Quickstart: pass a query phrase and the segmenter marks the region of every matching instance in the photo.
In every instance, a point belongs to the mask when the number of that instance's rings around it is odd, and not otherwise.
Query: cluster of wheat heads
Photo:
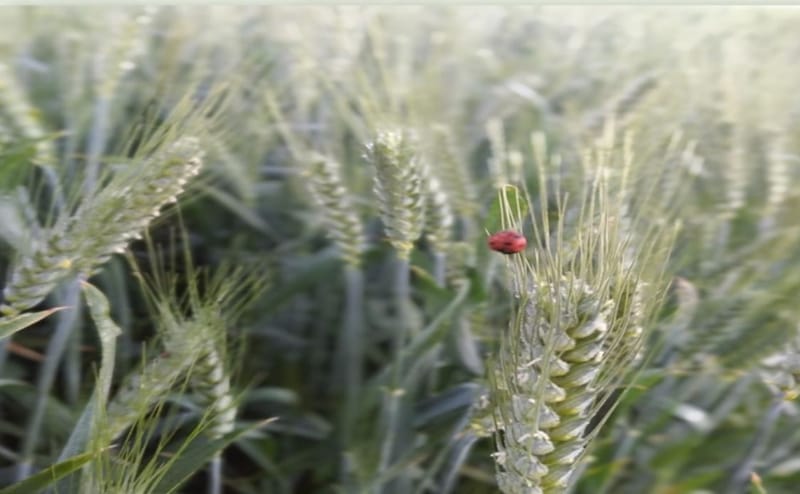
[[[157,307],[150,313],[152,330],[161,339],[139,368],[122,378],[124,367],[117,365],[116,343],[121,334],[130,339],[131,327],[117,325],[110,314],[131,309],[110,304],[104,293],[85,280],[99,276],[114,256],[126,252],[133,241],[143,238],[156,220],[189,189],[202,168],[207,134],[220,101],[213,89],[198,100],[195,87],[186,86],[186,93],[167,103],[158,120],[144,113],[135,115],[123,135],[110,136],[111,104],[121,73],[113,70],[102,72],[113,79],[98,77],[98,104],[88,134],[86,156],[68,146],[82,130],[73,128],[68,139],[48,134],[33,103],[15,79],[16,75],[3,65],[0,89],[4,136],[31,146],[32,154],[1,154],[32,177],[23,207],[30,209],[26,225],[20,225],[2,294],[0,368],[4,368],[6,347],[14,335],[60,309],[61,314],[47,347],[46,359],[38,373],[36,393],[19,439],[19,453],[13,456],[18,484],[8,488],[15,492],[36,492],[48,486],[56,492],[167,492],[185,481],[184,470],[195,471],[211,460],[210,492],[222,492],[221,451],[231,440],[236,410],[231,387],[225,338],[235,318],[228,310],[248,297],[242,275],[229,272],[226,280],[182,279],[192,292],[189,302],[182,303],[181,295],[167,285],[143,286]],[[50,462],[41,454],[55,380],[70,340],[75,340],[75,327],[81,323],[82,292],[101,343],[100,366],[93,392],[64,444],[50,443],[49,447],[62,449],[58,460]],[[182,441],[187,457],[198,455],[197,434],[206,430],[208,439],[199,451],[204,460],[189,466],[185,461],[162,461],[148,452],[169,394],[187,380],[195,394],[200,411],[195,429]],[[114,47],[97,62],[113,62],[116,70],[123,62],[114,57],[139,56],[116,52]],[[147,24],[149,17],[129,17],[118,11],[119,19],[137,28]],[[31,313],[44,302],[55,302],[64,306]],[[117,380],[125,381],[118,390],[111,383]],[[234,303],[227,299],[231,292],[237,293]],[[160,452],[168,444],[166,440],[157,447]]]
[[[93,193],[69,204],[15,245],[3,302],[4,320],[10,331],[47,314],[30,312],[54,289],[49,305],[73,305],[93,291],[69,280],[97,273],[107,296],[131,283],[114,253],[152,225],[157,202],[133,197],[188,178],[196,148],[213,183],[203,182],[203,207],[191,207],[192,240],[202,262],[265,257],[278,268],[283,280],[260,303],[248,351],[238,363],[255,382],[237,413],[225,342],[213,336],[234,329],[205,303],[132,314],[121,297],[110,301],[115,324],[127,339],[134,328],[154,326],[161,340],[114,393],[105,392],[107,426],[71,442],[67,457],[83,450],[81,445],[128,445],[85,470],[84,491],[160,492],[164,463],[142,463],[149,442],[140,415],[159,416],[160,399],[185,383],[197,408],[209,412],[210,438],[226,438],[234,420],[277,411],[285,421],[268,434],[244,439],[230,457],[241,460],[224,474],[229,489],[262,492],[315,491],[334,484],[346,492],[494,492],[498,483],[506,492],[625,492],[725,490],[757,467],[772,484],[796,478],[796,436],[769,434],[772,427],[793,430],[797,382],[795,309],[797,237],[793,216],[797,145],[793,95],[795,36],[771,37],[775,19],[675,11],[496,9],[217,9],[210,14],[179,9],[115,15],[113,23],[89,16],[70,30],[40,25],[36,40],[18,47],[25,75],[16,81],[10,63],[0,70],[0,143],[23,142],[30,159],[47,177],[91,164],[77,182]],[[139,161],[105,157],[129,122],[119,116],[151,97],[145,88],[163,86],[201,98],[203,91],[159,79],[168,58],[180,81],[206,72],[242,79],[226,118],[231,127],[218,134],[175,133],[140,154],[141,162],[173,164],[163,176],[133,173]],[[664,216],[640,198],[658,189],[651,199],[675,210],[684,222],[670,266],[678,312],[648,324],[664,286],[657,272],[667,248],[639,220]],[[59,316],[38,389],[40,410],[60,396],[53,379],[69,380],[71,389],[86,389],[74,365],[90,359],[71,336],[72,358],[62,374],[58,346],[80,317]],[[486,248],[483,229],[518,228],[528,237],[530,249],[509,259]],[[489,373],[488,420],[481,424],[495,434],[497,451],[466,427],[466,413]],[[585,162],[580,150],[610,119],[639,136],[612,142]],[[603,153],[636,146],[636,168],[660,176],[656,188],[625,174]],[[11,464],[43,465],[41,433],[30,433],[21,452],[0,450]],[[532,172],[542,146],[527,152],[531,131],[540,130],[559,151],[540,178]],[[646,363],[647,386],[623,394],[639,363]],[[494,189],[502,189],[511,207],[498,214],[490,204]],[[532,190],[529,198],[511,199],[507,183]],[[93,172],[110,160],[125,179]],[[209,477],[219,490],[221,458],[216,456]],[[114,335],[109,319],[90,307],[90,316]],[[55,86],[59,102],[35,101]],[[404,124],[387,128],[378,116],[388,114]],[[141,465],[141,476],[126,476],[123,465]],[[43,60],[53,77],[32,77]],[[45,430],[34,411],[29,431]],[[76,407],[78,392],[66,391],[64,401]],[[502,343],[492,359],[485,358],[496,339]],[[70,132],[56,137],[61,121]],[[130,364],[131,352],[115,360]]]
[[[135,483],[135,488],[155,491],[169,469],[163,465],[156,469],[161,475],[138,475],[135,468],[112,468],[113,475],[102,467],[106,459],[100,460],[96,454],[120,439],[122,433],[149,415],[154,407],[158,408],[184,376],[191,376],[191,386],[199,392],[201,408],[206,409],[211,422],[202,427],[209,430],[212,438],[219,439],[232,432],[235,412],[225,354],[225,334],[232,318],[222,316],[221,305],[230,289],[218,284],[209,288],[208,300],[192,296],[191,319],[184,318],[187,309],[175,305],[178,295],[162,286],[154,294],[164,299],[154,317],[163,341],[163,352],[126,377],[127,383],[108,399],[114,364],[114,347],[103,345],[103,367],[109,374],[101,387],[99,380],[94,394],[62,453],[61,460],[74,466],[62,469],[55,479],[75,469],[75,458],[82,458],[79,465],[91,460],[81,479],[56,489],[112,493],[114,482]],[[28,318],[26,312],[41,302],[62,282],[71,277],[87,278],[95,274],[112,255],[123,253],[131,240],[143,237],[151,221],[159,216],[164,205],[175,202],[191,178],[198,174],[202,155],[198,139],[185,136],[163,145],[146,158],[133,159],[129,165],[106,180],[103,185],[79,202],[72,213],[63,213],[46,228],[40,228],[28,251],[19,252],[3,292],[4,329],[8,336],[37,320]],[[122,332],[110,318],[108,303],[102,293],[87,284],[85,290],[93,318],[103,341],[116,339]],[[44,409],[38,406],[29,424],[22,454],[29,455],[34,451]],[[36,476],[24,481],[33,466],[30,458],[23,457],[19,472],[21,487],[41,479]],[[137,446],[133,451],[134,465],[144,461],[142,437],[132,436]],[[50,387],[53,375],[45,370],[40,385]],[[219,490],[222,476],[218,471],[215,490]],[[188,280],[190,286],[200,285],[200,280]]]

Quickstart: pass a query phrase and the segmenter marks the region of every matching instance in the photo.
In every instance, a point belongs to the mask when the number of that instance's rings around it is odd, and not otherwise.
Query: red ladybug
[[[526,238],[521,234],[512,230],[506,230],[495,233],[488,238],[488,245],[492,250],[507,254],[512,254],[521,252],[526,248],[527,242]]]

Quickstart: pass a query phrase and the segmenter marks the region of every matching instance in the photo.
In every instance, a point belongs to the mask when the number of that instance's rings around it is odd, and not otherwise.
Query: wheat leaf
[[[91,452],[79,455],[56,464],[20,482],[0,490],[0,494],[28,494],[36,492],[40,492],[45,488],[61,478],[74,472],[81,468],[88,462],[92,460],[100,452]]]
[[[152,492],[167,493],[172,493],[195,472],[205,465],[219,452],[225,449],[228,445],[242,437],[246,434],[267,424],[276,419],[269,419],[227,434],[217,439],[212,440],[206,437],[199,437],[192,442],[176,456],[177,459],[173,462]]]
[[[42,311],[30,313],[25,313],[10,317],[3,318],[0,322],[0,339],[8,337],[44,319],[50,315],[67,307],[58,307]]]

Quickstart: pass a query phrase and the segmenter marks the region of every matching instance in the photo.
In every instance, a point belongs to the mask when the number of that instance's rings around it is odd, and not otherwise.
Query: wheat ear
[[[536,255],[517,257],[512,260],[512,293],[518,293],[508,332],[503,338],[497,361],[490,370],[490,375],[497,447],[498,485],[505,494],[561,494],[569,488],[593,437],[616,403],[618,392],[640,359],[645,338],[644,324],[660,301],[663,290],[661,275],[673,237],[668,229],[646,230],[636,216],[629,217],[628,198],[624,194],[627,177],[624,152],[622,169],[617,169],[612,160],[599,157],[590,177],[594,185],[585,189],[579,203],[578,224],[567,228],[569,217],[559,189],[555,193],[559,217],[551,230],[546,207],[549,183],[544,164],[540,164],[541,219],[532,214]],[[501,191],[505,223],[518,230],[522,221],[506,193],[508,186]],[[543,146],[533,145],[541,156]]]
[[[355,212],[351,198],[341,181],[339,165],[334,161],[321,155],[312,155],[309,160],[309,167],[306,173],[308,179],[307,186],[321,216],[327,232],[338,248],[343,260],[348,264],[356,267],[360,265],[365,243],[362,223]]]
[[[200,395],[202,399],[201,405],[211,413],[211,424],[209,432],[212,438],[218,439],[234,430],[237,410],[231,390],[230,376],[225,364],[224,357],[217,345],[209,344],[206,350],[192,369],[192,386]],[[221,452],[217,452],[212,458],[210,465],[209,494],[222,494],[223,465]]]
[[[448,127],[440,124],[432,126],[434,141],[431,161],[433,174],[438,180],[446,195],[452,202],[454,211],[465,221],[473,218],[476,212],[477,202],[477,196],[473,185],[474,180],[470,175],[469,170],[463,163],[457,152],[457,148],[451,132]]]
[[[112,440],[117,438],[145,414],[158,401],[163,399],[168,393],[186,374],[187,370],[197,363],[207,351],[207,326],[200,320],[180,321],[173,318],[168,321],[162,321],[166,329],[162,330],[164,337],[164,351],[152,358],[140,369],[131,373],[124,381],[120,388],[108,405],[106,431]]]
[[[396,250],[400,258],[407,259],[413,247],[414,242],[420,237],[424,226],[425,208],[425,199],[421,166],[410,134],[395,130],[379,131],[374,141],[367,146],[366,158],[373,166],[375,171],[374,190],[380,206],[381,216],[389,241]]]
[[[31,308],[43,300],[59,282],[75,271],[88,276],[113,254],[122,252],[130,240],[139,237],[151,221],[158,216],[163,205],[176,201],[189,179],[198,173],[201,165],[201,156],[198,140],[184,137],[143,163],[115,176],[107,186],[81,204],[73,215],[59,220],[47,235],[33,243],[32,249],[17,262],[3,292],[4,301],[0,311],[5,315],[13,315]]]
[[[11,72],[8,67],[0,62],[0,116],[4,116],[8,126],[12,128],[15,133],[25,138],[35,142],[35,151],[34,162],[38,164],[52,164],[55,160],[55,152],[51,141],[45,139],[46,132],[37,117],[38,113],[34,107],[30,105],[24,92],[17,84]]]
[[[499,466],[498,485],[504,493],[561,492],[567,486],[590,439],[588,428],[605,391],[602,385],[604,369],[602,360],[629,360],[632,356],[624,349],[638,345],[635,333],[629,333],[631,314],[617,315],[618,306],[613,298],[598,292],[582,279],[566,276],[555,283],[541,280],[528,292],[512,327],[512,338],[519,338],[519,345],[510,345],[511,353],[503,353],[495,382],[504,395],[501,408],[497,412],[498,423],[503,423],[503,433],[496,459]]]

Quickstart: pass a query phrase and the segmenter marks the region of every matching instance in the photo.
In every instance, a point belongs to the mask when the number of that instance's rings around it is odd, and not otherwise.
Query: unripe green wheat
[[[634,79],[627,84],[615,98],[605,105],[602,109],[596,110],[588,114],[584,119],[584,128],[591,133],[596,133],[600,131],[606,119],[611,117],[618,121],[624,120],[643,100],[656,86],[658,82],[656,75],[648,73]]]
[[[163,325],[170,328],[165,330],[164,352],[148,361],[141,369],[131,373],[109,403],[107,413],[107,429],[110,439],[115,439],[144,415],[158,400],[162,400],[180,380],[191,366],[195,364],[203,353],[206,343],[204,336],[206,332],[203,324],[196,321],[186,323],[173,320]]]
[[[378,198],[382,219],[389,241],[397,251],[400,258],[407,259],[415,241],[420,237],[424,226],[425,208],[425,199],[422,173],[414,145],[409,135],[397,130],[379,131],[374,141],[367,146],[366,158],[375,168],[374,191]]]
[[[81,241],[83,255],[75,262],[80,271],[88,273],[104,262],[114,253],[121,253],[132,239],[137,238],[153,219],[157,217],[164,205],[175,202],[190,178],[198,174],[201,166],[201,153],[198,141],[193,138],[185,138],[177,141],[150,161],[140,170],[134,170],[132,174],[124,174],[118,182],[119,187],[106,187],[90,202],[85,204],[85,213],[78,211],[81,222],[77,223],[72,235]],[[122,185],[125,179],[130,180],[129,185]]]
[[[159,310],[161,326],[159,330],[163,338],[163,352],[151,359],[140,369],[131,373],[109,404],[107,415],[110,436],[113,440],[134,423],[188,374],[192,375],[190,383],[207,401],[214,413],[212,417],[212,435],[222,435],[232,430],[235,417],[235,409],[230,390],[229,377],[220,347],[224,340],[225,320],[215,307],[195,307],[196,315],[187,321],[174,313],[175,309],[165,303]]]
[[[452,202],[454,211],[465,218],[471,218],[475,214],[477,205],[476,194],[473,184],[474,180],[469,173],[469,169],[462,163],[457,155],[452,136],[448,128],[442,125],[434,125],[432,129],[435,140],[432,155],[432,173],[436,177],[447,196]]]
[[[192,375],[191,384],[201,397],[201,406],[210,412],[210,423],[209,434],[214,439],[218,439],[233,431],[235,427],[237,408],[231,391],[230,376],[225,364],[223,353],[216,344],[225,344],[212,338],[207,345],[207,349],[191,370]],[[212,459],[210,467],[209,492],[216,493],[222,493],[222,474],[223,466],[221,452],[217,452]]]
[[[749,181],[747,165],[747,151],[744,143],[746,136],[740,125],[734,124],[733,137],[728,159],[724,168],[725,186],[725,201],[722,205],[722,212],[724,216],[730,217],[736,214],[738,210],[744,207],[747,201],[747,186]]]
[[[507,494],[563,492],[568,485],[592,436],[588,428],[607,392],[608,383],[615,379],[614,374],[629,366],[638,353],[641,342],[641,307],[627,300],[624,307],[607,291],[572,275],[567,275],[558,280],[537,280],[530,288],[516,315],[509,338],[510,343],[504,347],[494,377],[499,406],[495,412],[497,427],[502,430],[495,459],[500,469],[497,476],[500,489]]]
[[[52,142],[44,139],[45,131],[38,120],[36,109],[29,104],[24,92],[16,83],[11,72],[4,64],[0,63],[0,117],[5,117],[7,126],[16,133],[27,139],[35,141],[36,152],[34,160],[37,164],[52,164],[55,160],[55,153],[52,146]],[[0,136],[6,132],[0,124]]]
[[[768,184],[765,215],[770,218],[776,214],[781,208],[784,202],[789,195],[789,185],[791,182],[791,173],[789,163],[790,157],[786,152],[786,137],[777,132],[773,132],[768,141],[769,145],[767,160],[767,184]]]
[[[146,27],[151,21],[151,14],[141,13],[135,17],[128,14],[121,13],[117,16],[113,16],[109,19],[110,25],[110,30],[114,33],[109,42],[102,45],[101,49],[96,52],[94,62],[94,80],[96,89],[103,98],[110,98],[114,94],[125,74],[135,68],[135,62],[146,50],[144,36]]]
[[[165,353],[155,358],[146,364],[142,369],[131,374],[109,404],[107,412],[107,434],[110,439],[116,439],[127,429],[143,416],[157,399],[163,399],[182,377],[185,367],[182,363],[187,360],[186,355],[194,352],[183,352],[179,354]]]
[[[800,334],[795,333],[794,337],[781,351],[762,360],[761,365],[761,370],[762,378],[766,384],[778,391],[788,400],[796,399],[800,394]]]
[[[212,424],[210,432],[213,437],[217,438],[233,431],[235,425],[236,409],[233,396],[231,392],[230,377],[225,365],[222,353],[214,345],[210,345],[192,369],[192,385],[202,397],[205,407],[212,411]]]
[[[226,323],[221,313],[213,309],[204,309],[198,314],[197,319],[205,337],[196,361],[189,371],[191,372],[191,386],[200,395],[203,407],[211,412],[211,436],[217,438],[233,431],[236,421],[236,407],[231,390],[230,373],[227,367],[225,357],[225,339]]]
[[[427,208],[425,234],[434,251],[444,253],[452,239],[452,232],[454,221],[449,199],[445,191],[438,180],[429,174],[426,179],[426,192]]]
[[[623,118],[633,110],[651,90],[656,87],[658,80],[655,74],[644,74],[630,82],[623,90],[616,102],[614,108],[614,112],[619,118]]]
[[[461,241],[458,241],[449,243],[447,251],[450,261],[447,266],[446,277],[447,282],[453,286],[459,286],[468,280],[468,269],[474,267],[475,261],[475,255],[474,248],[471,244]]]
[[[674,236],[670,229],[649,230],[630,214],[628,184],[632,152],[624,148],[618,165],[615,156],[602,150],[611,148],[608,142],[594,154],[586,152],[587,176],[593,185],[578,192],[578,207],[569,212],[562,205],[553,225],[544,205],[540,218],[533,217],[534,255],[517,255],[511,259],[511,290],[515,297],[509,331],[502,339],[498,356],[489,373],[497,445],[497,484],[505,494],[560,494],[567,491],[594,436],[617,402],[618,393],[642,356],[646,324],[660,300],[663,287],[661,276]],[[510,198],[519,198],[512,185],[500,188],[501,215],[505,225],[520,231],[523,217]],[[534,135],[533,146],[540,172],[540,195],[544,204],[549,191],[544,140]],[[553,180],[555,198],[564,196],[559,180]],[[486,430],[485,422],[475,424],[478,429]]]
[[[72,217],[59,221],[44,238],[35,242],[30,252],[17,263],[3,292],[4,302],[0,311],[7,315],[24,311],[37,304],[62,280],[75,271],[87,276],[109,259],[112,254],[122,252],[130,240],[139,237],[165,204],[175,202],[189,179],[198,173],[201,165],[201,154],[197,139],[184,137],[141,165],[115,176],[109,184],[81,205]]]
[[[14,268],[3,292],[4,303],[0,307],[0,311],[5,315],[12,315],[34,306],[46,297],[58,283],[66,277],[72,271],[73,265],[71,258],[74,252],[73,246],[64,233],[65,227],[63,222],[51,228],[45,239],[35,239],[32,244],[32,252],[18,261]]]
[[[340,252],[343,260],[354,267],[360,264],[365,245],[363,227],[355,211],[350,197],[341,180],[338,163],[323,156],[312,156],[307,176],[307,184],[312,197],[316,204],[326,229],[326,233],[332,238]]]

